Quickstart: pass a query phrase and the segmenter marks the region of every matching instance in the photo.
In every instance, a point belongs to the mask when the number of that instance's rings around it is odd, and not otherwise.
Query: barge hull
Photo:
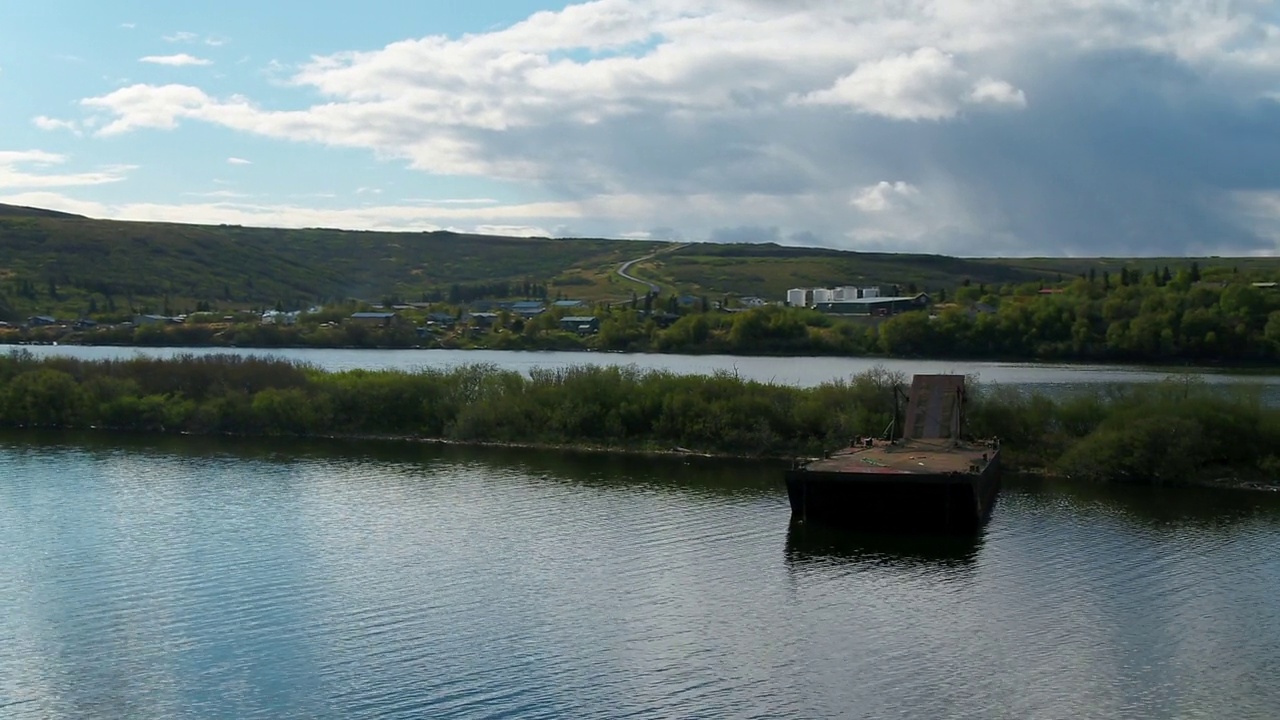
[[[943,533],[964,533],[976,531],[989,519],[1000,485],[999,459],[997,451],[978,473],[899,474],[851,471],[847,472],[818,471],[803,468],[789,471],[786,476],[786,486],[794,520],[855,528],[870,531]]]

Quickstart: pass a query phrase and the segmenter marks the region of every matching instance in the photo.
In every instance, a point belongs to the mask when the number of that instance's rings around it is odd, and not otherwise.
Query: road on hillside
[[[656,295],[661,293],[661,286],[634,276],[629,273],[630,268],[637,263],[646,261],[652,259],[658,255],[675,251],[684,247],[684,245],[662,249],[641,257],[630,260],[623,263],[618,268],[617,273],[623,278],[639,284],[645,285],[649,288],[650,292]]]

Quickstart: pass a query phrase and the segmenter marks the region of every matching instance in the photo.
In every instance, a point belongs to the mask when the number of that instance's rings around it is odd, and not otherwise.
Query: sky
[[[0,202],[58,209],[103,218],[297,227],[476,231],[501,234],[759,242],[974,256],[1280,255],[1280,9],[1272,0],[603,0],[570,4],[540,0],[489,0],[473,3],[308,0],[159,2],[155,0],[0,0]]]

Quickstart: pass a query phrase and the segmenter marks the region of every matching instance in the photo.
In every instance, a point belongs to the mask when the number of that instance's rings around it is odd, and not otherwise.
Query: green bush
[[[86,362],[63,358],[38,359],[20,352],[0,357],[0,425],[69,428],[101,427],[136,431],[298,436],[386,436],[644,449],[688,448],[697,451],[755,456],[808,456],[846,445],[855,437],[884,435],[898,415],[905,376],[879,369],[809,389],[745,380],[728,372],[698,377],[624,367],[575,367],[522,374],[483,365],[417,372],[360,370],[332,373],[262,357],[212,356]],[[1280,411],[1264,406],[1256,389],[1224,390],[1181,378],[1146,386],[1112,388],[1055,399],[1006,387],[973,386],[966,412],[967,430],[977,437],[1000,437],[1006,461],[1015,466],[1052,468],[1078,478],[1162,484],[1223,477],[1276,478],[1280,465]]]

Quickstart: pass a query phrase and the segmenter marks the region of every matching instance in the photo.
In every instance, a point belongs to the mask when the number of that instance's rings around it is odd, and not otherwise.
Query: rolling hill
[[[921,289],[954,288],[966,280],[989,285],[1053,280],[1085,272],[1186,265],[1187,259],[974,258],[884,253],[866,253],[772,245],[673,244],[627,240],[518,238],[438,232],[367,232],[324,229],[287,229],[100,220],[40,209],[0,205],[0,314],[11,318],[37,312],[70,314],[172,308],[175,313],[203,302],[218,307],[295,306],[353,298],[374,300],[446,295],[455,285],[491,292],[532,282],[546,286],[549,294],[593,300],[627,298],[645,288],[615,274],[620,263],[653,255],[632,267],[631,274],[662,286],[664,291],[717,296],[726,293],[781,298],[789,287],[856,284],[913,285]],[[1244,270],[1280,275],[1279,258],[1214,259],[1200,263],[1237,266]]]

